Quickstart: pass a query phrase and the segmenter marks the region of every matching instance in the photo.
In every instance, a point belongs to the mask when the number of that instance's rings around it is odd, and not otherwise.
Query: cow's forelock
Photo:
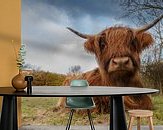
[[[97,57],[99,62],[102,61],[107,60],[107,62],[110,61],[111,58],[119,57],[123,57],[128,56],[126,57],[131,57],[135,65],[136,63],[135,59],[136,60],[140,58],[134,58],[135,56],[138,57],[139,55],[139,51],[136,46],[137,46],[135,42],[134,35],[131,29],[119,27],[113,27],[115,28],[110,28],[106,30],[105,30],[98,36],[96,36],[94,44],[95,48],[95,54]],[[101,38],[104,40],[102,41],[105,42],[105,47],[103,47],[103,51],[99,46]],[[137,64],[139,64],[138,62]]]

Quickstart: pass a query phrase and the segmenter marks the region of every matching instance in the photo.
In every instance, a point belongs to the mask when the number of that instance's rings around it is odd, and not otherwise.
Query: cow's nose
[[[120,58],[113,58],[112,60],[112,64],[120,66],[125,65],[127,65],[129,62],[129,57],[122,57]]]
[[[117,58],[112,58],[110,62],[110,66],[109,64],[110,69],[114,69],[112,70],[118,69],[122,69],[126,68],[124,69],[128,68],[128,69],[133,67],[132,61],[130,57],[115,57]]]

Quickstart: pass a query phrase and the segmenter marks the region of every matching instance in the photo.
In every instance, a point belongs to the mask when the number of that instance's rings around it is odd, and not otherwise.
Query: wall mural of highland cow
[[[72,79],[84,79],[88,80],[90,86],[103,86],[140,87],[144,87],[140,74],[140,69],[143,64],[141,64],[143,50],[145,50],[158,40],[152,37],[154,33],[152,29],[159,25],[162,28],[163,24],[157,24],[162,18],[162,8],[158,9],[158,8],[146,11],[137,9],[138,12],[133,11],[133,17],[120,17],[127,11],[134,7],[129,5],[139,2],[106,0],[62,0],[22,0],[22,41],[26,47],[26,55],[25,60],[27,68],[34,70],[33,73],[34,78],[33,85],[38,86],[53,86],[68,85]],[[124,102],[127,109],[135,108],[146,109],[152,109],[153,105],[149,96],[147,95],[128,96],[124,97]],[[103,113],[108,112],[109,102],[109,97],[94,97],[96,108],[94,111],[98,113]],[[60,98],[56,107],[59,108],[63,108],[65,100],[64,98]],[[159,6],[159,2],[151,2],[146,4],[148,4]],[[123,4],[126,2],[130,2],[125,5],[129,8],[123,9]],[[153,54],[145,53],[153,58]],[[140,12],[142,17],[137,17]],[[140,4],[138,7],[143,4],[139,0]],[[163,33],[163,29],[161,29],[161,34]],[[149,87],[148,83],[145,87]],[[145,18],[142,23],[142,18]]]
[[[85,49],[90,53],[94,54],[97,60],[99,66],[95,69],[88,72],[84,73],[80,76],[76,76],[68,77],[63,85],[68,85],[72,79],[84,79],[88,80],[89,84],[92,86],[108,86],[135,87],[133,86],[139,87],[143,87],[143,83],[142,85],[139,72],[140,68],[140,55],[143,50],[148,47],[152,44],[153,40],[152,36],[148,33],[146,31],[155,25],[159,21],[163,18],[163,15],[162,15],[151,23],[144,26],[140,28],[135,29],[131,28],[118,26],[119,27],[112,27],[108,28],[97,34],[91,35],[83,34],[70,28],[67,28],[77,35],[87,40],[84,44]],[[146,95],[139,95],[137,96],[128,96],[124,97],[124,102],[127,109],[152,109],[152,103],[150,97]],[[108,112],[109,108],[109,97],[94,97],[94,99],[96,106],[95,112]],[[65,98],[61,98],[58,103],[58,107],[64,107]]]

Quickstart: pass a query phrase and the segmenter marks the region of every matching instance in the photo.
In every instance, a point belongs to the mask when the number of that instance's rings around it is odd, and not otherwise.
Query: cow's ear
[[[140,48],[138,49],[142,51],[143,50],[148,47],[153,43],[153,39],[151,35],[149,33],[143,32],[144,33],[140,33],[136,35],[136,38],[138,42]]]
[[[94,45],[95,38],[93,37],[91,37],[85,42],[84,47],[88,52],[93,53],[95,52]]]

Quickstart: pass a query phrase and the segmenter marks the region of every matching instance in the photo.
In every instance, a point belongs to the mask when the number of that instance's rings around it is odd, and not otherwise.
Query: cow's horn
[[[69,27],[66,28],[68,29],[77,35],[85,39],[87,39],[92,36],[89,35],[80,33],[77,31]]]
[[[136,32],[137,33],[144,32],[151,28],[152,27],[163,18],[163,13],[162,15],[153,21],[152,23],[145,25],[142,27],[135,30]]]

